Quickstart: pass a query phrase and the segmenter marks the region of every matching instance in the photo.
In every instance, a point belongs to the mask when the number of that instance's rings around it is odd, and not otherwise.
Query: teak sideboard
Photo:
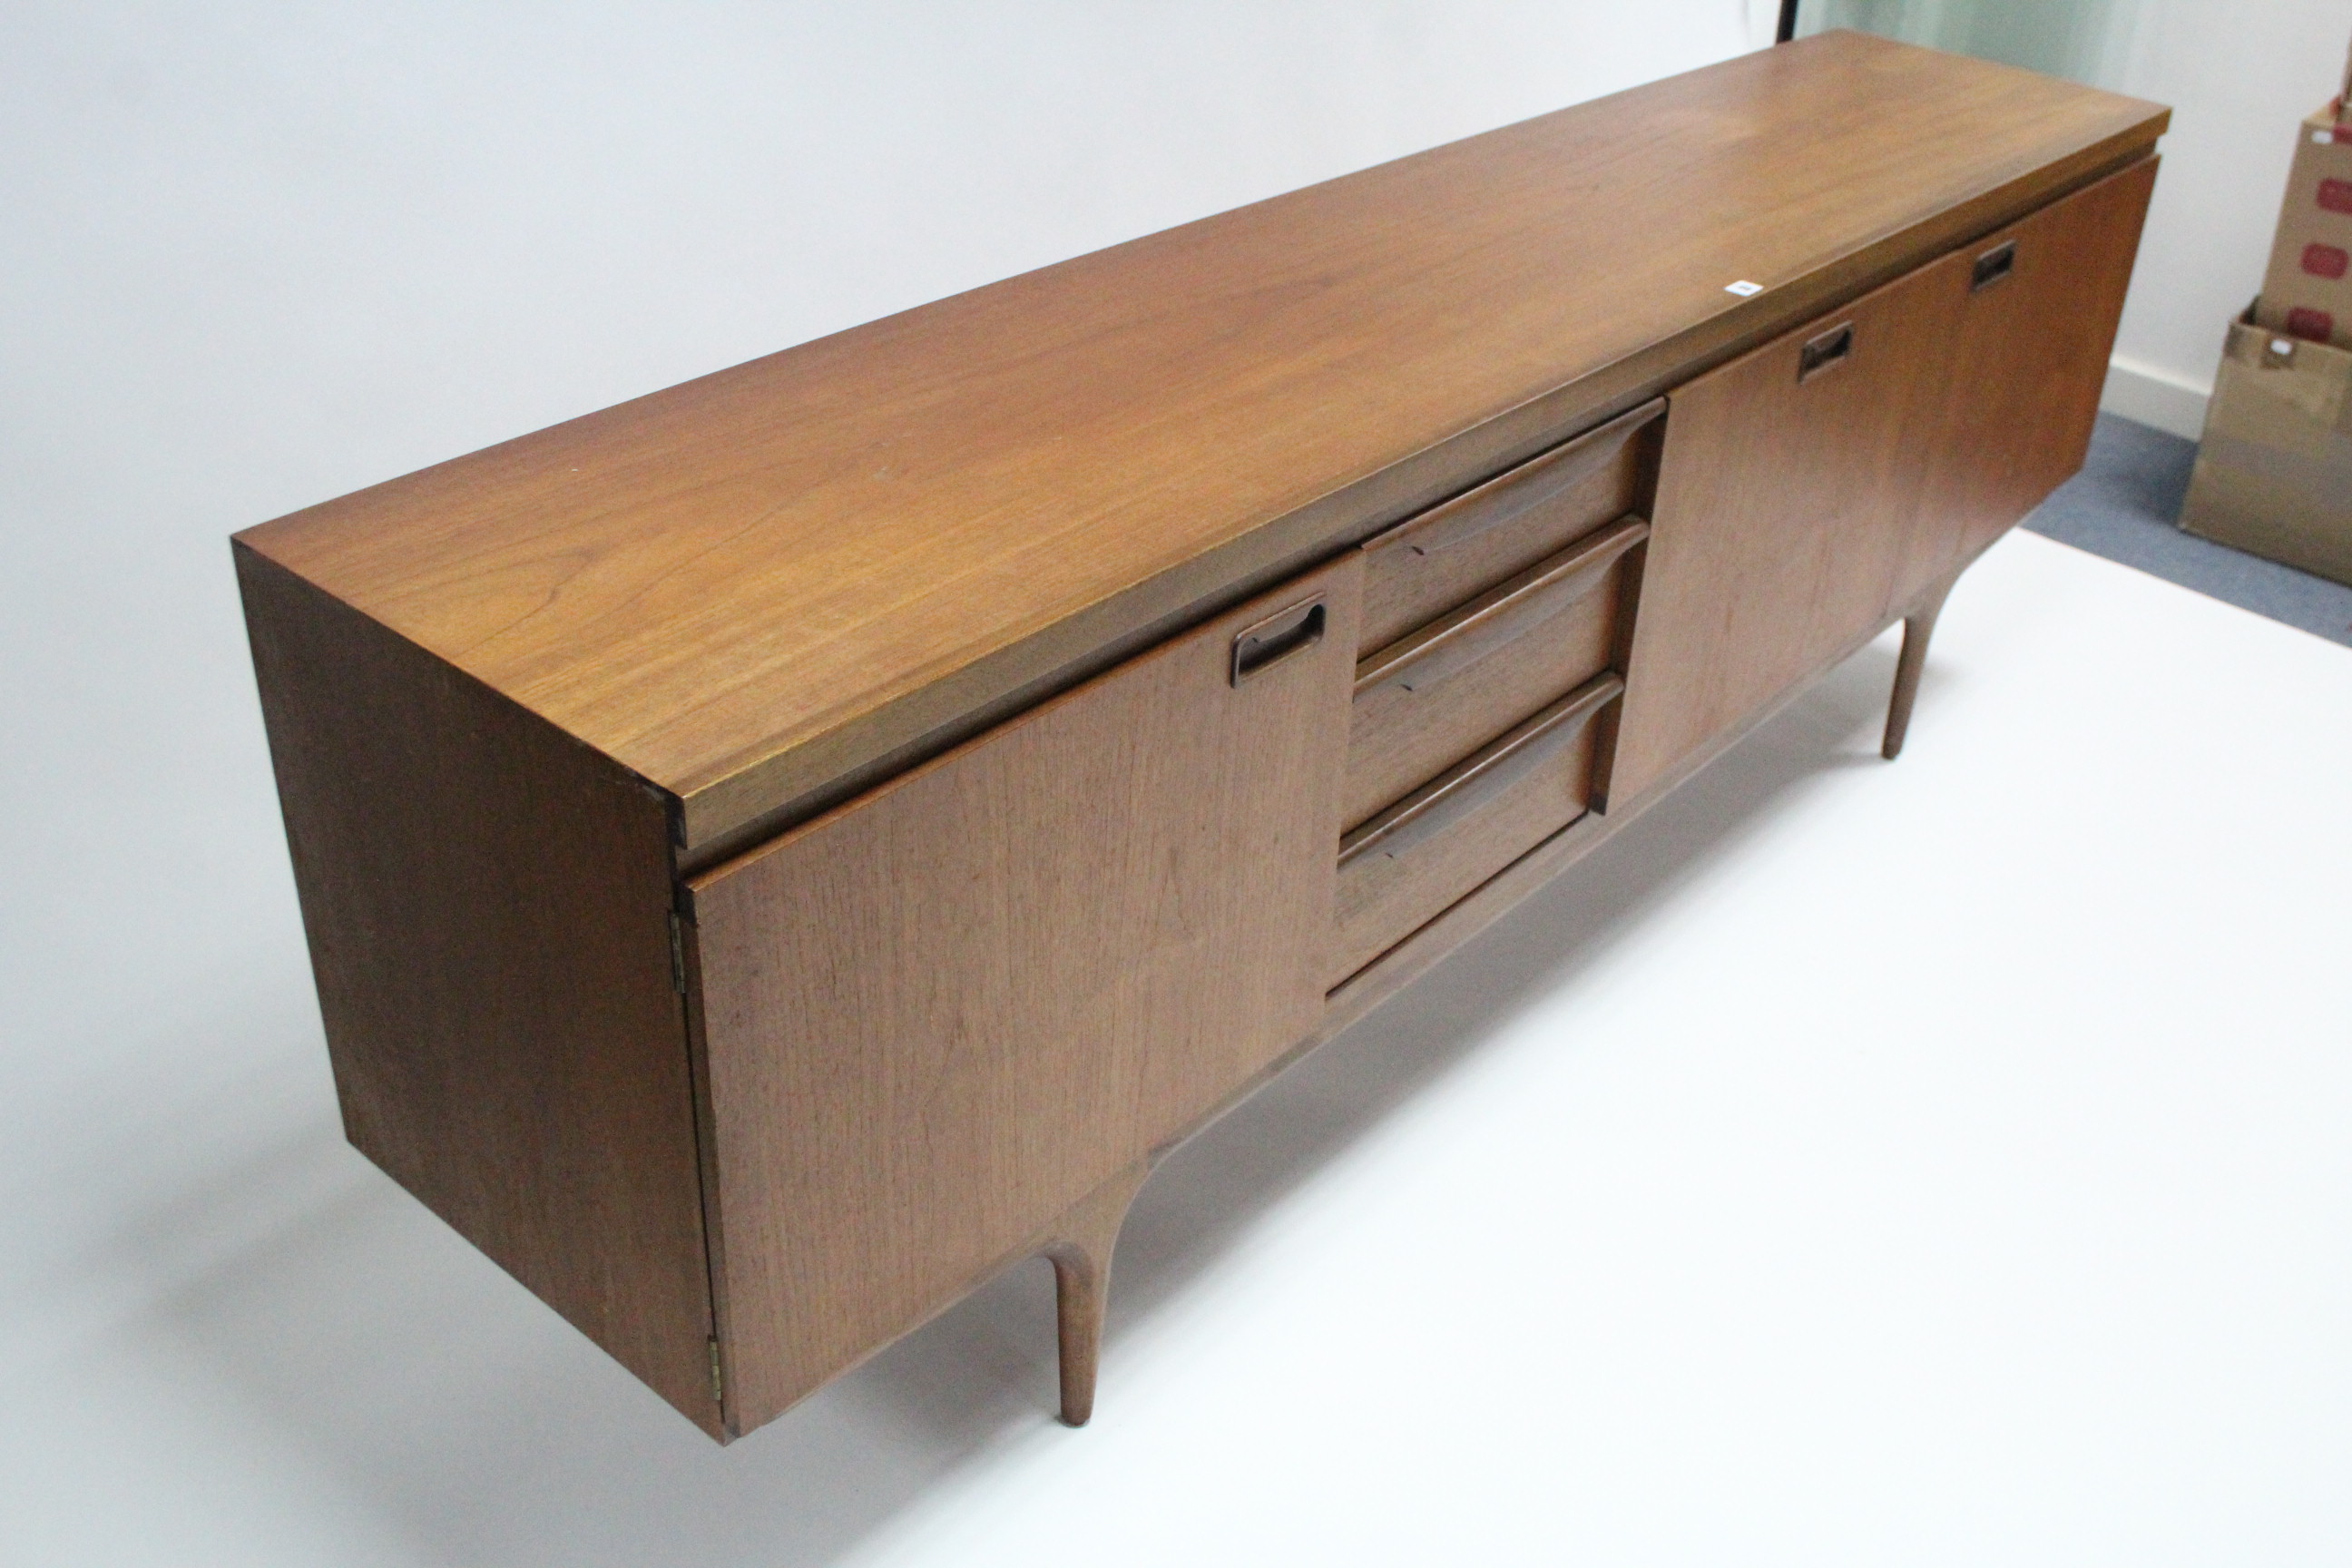
[[[1497,917],[1895,620],[1906,623],[1885,750],[1899,749],[1931,624],[1954,576],[2082,462],[2154,176],[2163,109],[1994,65],[1833,33],[1588,103],[923,306],[247,530],[234,550],[342,1114],[352,1142],[690,1419],[722,1440],[765,1422],[1013,1261],[1046,1254],[1058,1272],[1064,1417],[1087,1416],[1112,1237],[1158,1155]]]

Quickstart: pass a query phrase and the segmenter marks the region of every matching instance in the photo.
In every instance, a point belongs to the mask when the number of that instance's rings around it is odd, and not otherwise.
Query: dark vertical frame
[[[1776,43],[1784,43],[1794,39],[1801,0],[1781,0],[1776,34]]]

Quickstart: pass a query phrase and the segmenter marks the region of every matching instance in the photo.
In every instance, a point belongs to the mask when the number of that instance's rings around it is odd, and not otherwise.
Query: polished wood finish
[[[1493,133],[866,326],[247,531],[237,560],[337,1079],[352,1141],[695,1420],[721,1438],[754,1427],[1007,1265],[1044,1255],[1055,1268],[1065,1419],[1090,1414],[1112,1243],[1150,1162],[1637,815],[1896,616],[1908,622],[1886,744],[1900,749],[1944,586],[2077,458],[2145,202],[2162,110],[2017,72],[1846,35],[1790,47]]]
[[[1592,721],[1623,691],[1622,679],[1612,672],[1596,677],[1358,827],[1341,840],[1329,981],[1336,985],[1559,827],[1583,814],[1591,796],[1595,744]]]
[[[1351,827],[1606,668],[1616,646],[1621,562],[1648,533],[1645,521],[1626,517],[1358,665],[1342,818]]]
[[[1617,791],[1607,810],[1589,810],[1533,846],[1334,988],[1328,996],[1318,1031],[1294,1052],[1299,1055],[1333,1037],[1405,989],[1513,909],[1635,821],[1652,805],[1763,726],[1806,689],[1801,685],[1733,729],[1718,733],[1638,794]],[[1882,624],[1859,636],[1830,662],[1833,665],[1856,653],[1886,627]],[[1614,702],[1602,711],[1603,720],[1622,705]]]
[[[1612,787],[1637,794],[1718,732],[1733,728],[1821,668],[1863,628],[1881,623],[1912,532],[1914,511],[1931,444],[1958,297],[1944,284],[1970,262],[1958,254],[1885,287],[1675,391],[1647,554]],[[1835,351],[1815,369],[1808,360]]]
[[[1904,613],[1904,631],[1882,743],[1882,755],[1887,761],[1896,760],[1904,748],[1929,643],[1944,603],[1957,576],[1935,585]]]
[[[1679,389],[1670,397],[1670,438],[1661,475],[1614,776],[1617,786],[1638,793],[1705,742],[1827,666],[1833,651],[1951,574],[2081,465],[2156,168],[2152,157],[2065,198],[2033,217],[1928,266]],[[1838,351],[1815,369],[1807,357]]]
[[[2164,128],[2162,110],[2013,68],[1832,33],[1630,90],[901,313],[301,511],[244,534],[250,546],[467,672],[672,795],[695,863],[848,793],[1598,420],[2138,155]]]
[[[1364,546],[1367,559],[1362,653],[1369,657],[1616,517],[1644,510],[1665,403],[1660,398],[1633,410],[1394,528]]]
[[[1801,673],[1741,715],[1711,714],[1690,700],[1677,711],[1672,689],[1634,697],[1661,721],[1637,730],[1638,749],[1625,766],[1602,752],[1610,815],[1585,814],[1506,867],[1334,992],[1324,1025],[1326,1037],[1371,1010],[1569,867],[1674,786],[1774,714],[1812,675],[1843,660],[1895,619],[1905,626],[1881,752],[1890,762],[1903,751],[1935,626],[1960,571],[2081,466],[2158,165],[2149,156],[1884,289],[1916,309],[1912,335],[1923,350],[1948,331],[1941,353],[1927,351],[1881,454],[1910,470],[1890,476],[1859,554],[1866,581],[1876,579],[1891,538],[1898,534],[1885,611],[1855,620],[1864,593],[1848,599],[1845,636],[1820,648],[1840,622],[1800,617],[1781,630],[1816,655],[1793,661]],[[1740,615],[1748,580],[1744,562],[1716,560],[1711,573],[1670,555],[1663,588],[1641,587],[1643,626],[1665,664],[1687,663],[1694,645],[1668,618]],[[1672,429],[1677,451],[1696,463],[1710,456],[1710,437],[1738,423],[1686,416],[1698,387],[1677,393]],[[1678,520],[1668,531],[1698,553],[1740,547],[1703,508],[1687,509],[1696,523],[1685,533],[1678,489],[1658,504]],[[1793,354],[1851,315],[1843,310],[1796,329],[1750,358]],[[1687,728],[1680,754],[1661,761],[1655,743],[1661,726],[1679,719]]]
[[[1083,1426],[1090,1420],[1095,1400],[1111,1263],[1117,1236],[1135,1195],[1151,1169],[1149,1160],[1139,1160],[1117,1174],[1061,1218],[1045,1251],[1055,1272],[1061,1419],[1071,1427]]]
[[[1954,336],[1929,437],[1915,532],[1890,603],[1903,605],[1978,554],[2080,468],[2087,450],[2157,168],[2151,158],[1973,244],[1935,276],[1934,286],[1949,293]]]
[[[1353,555],[1152,651],[692,884],[729,1314],[730,1416],[742,1428],[757,1425],[957,1298],[1081,1199],[1204,1112],[1314,1026],[1324,988],[1310,932],[1328,928],[1360,563]],[[1322,642],[1234,685],[1231,647],[1252,624],[1319,594],[1329,610]]]
[[[707,1348],[713,1331],[682,1000],[672,981],[668,823],[656,795],[540,719],[247,548],[234,552],[345,1131],[353,1145],[707,1432],[721,1430]]]

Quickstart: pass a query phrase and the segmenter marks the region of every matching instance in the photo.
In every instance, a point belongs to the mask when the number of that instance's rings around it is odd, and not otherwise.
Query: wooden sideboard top
[[[689,859],[708,856],[1209,612],[1517,458],[2143,153],[2168,123],[2160,107],[1986,63],[1839,32],[1779,47],[1456,142],[908,310],[247,529],[240,541],[474,676],[675,796]]]

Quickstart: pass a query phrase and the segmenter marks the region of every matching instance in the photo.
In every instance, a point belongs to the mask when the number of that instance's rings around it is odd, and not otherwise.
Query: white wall
[[[104,1075],[92,1017],[177,1016],[267,980],[272,996],[308,998],[299,928],[226,548],[229,531],[295,508],[860,321],[1277,192],[1736,53],[1769,36],[1769,6],[1736,0],[1052,0],[995,5],[508,0],[9,0],[0,27],[0,990],[8,1005],[5,1111],[65,1103],[55,1074]]]
[[[2352,0],[1807,0],[1801,31],[1843,25],[2058,74],[2174,106],[2175,115],[2106,392],[2108,408],[2192,438],[2200,434],[2227,321],[2251,300],[2261,283],[2298,121],[2334,95],[2352,28]]]
[[[0,657],[8,808],[0,814],[0,994],[33,1012],[80,1005],[45,978],[143,950],[165,996],[197,973],[300,952],[225,539],[235,528],[917,302],[1743,50],[1770,21],[1738,0],[1042,0],[1016,5],[350,0],[10,0],[0,30]]]
[[[2107,398],[2109,407],[2193,438],[2200,428],[2228,321],[2259,290],[2299,121],[2334,96],[2352,34],[2352,0],[2248,0],[2222,5],[2210,0],[2141,0],[2116,8],[2124,31],[2108,57],[2121,65],[2102,86],[2172,104],[2176,114],[2119,339]]]
[[[100,6],[18,3],[0,58],[0,265],[8,279],[0,374],[35,403],[47,485],[85,495],[123,439],[173,441],[209,454],[225,488],[205,527],[250,521],[807,338],[1105,245],[1741,51],[1770,18],[1757,0],[1560,4],[1558,0],[1191,0],[1181,5],[1096,0],[1012,5],[326,5],[290,0]]]

